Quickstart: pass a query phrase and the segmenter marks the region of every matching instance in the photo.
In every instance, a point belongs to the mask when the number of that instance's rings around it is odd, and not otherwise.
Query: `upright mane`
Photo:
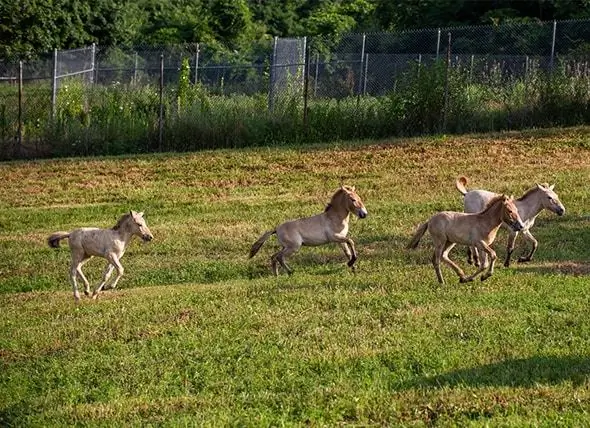
[[[343,193],[348,192],[352,192],[355,190],[349,186],[344,185],[339,188],[333,195],[330,201],[326,206],[325,210],[323,211],[325,212],[329,211],[334,205],[336,201]]]
[[[500,201],[502,201],[507,197],[504,195],[498,195],[493,198],[487,203],[485,207],[481,212],[482,213],[484,213],[490,210],[492,207],[493,206]]]
[[[526,191],[522,196],[517,199],[519,201],[521,201],[525,199],[532,194],[539,190],[539,187],[537,186],[533,186],[533,187]],[[548,188],[549,186],[548,184],[544,183],[540,185],[543,188]]]
[[[120,218],[117,222],[112,228],[112,230],[119,230],[126,221],[131,217],[131,213],[127,213],[120,217]]]

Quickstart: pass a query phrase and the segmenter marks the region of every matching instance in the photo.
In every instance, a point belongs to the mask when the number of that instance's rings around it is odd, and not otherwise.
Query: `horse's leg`
[[[472,247],[468,246],[467,249],[467,263],[471,265],[475,264],[474,263],[474,253]]]
[[[300,248],[300,244],[299,246],[285,246],[279,251],[271,256],[272,266],[274,275],[278,277],[278,267],[277,263],[281,265],[289,275],[293,272],[291,268],[287,265],[284,258],[296,252]]]
[[[538,242],[533,236],[530,232],[530,230],[527,230],[523,232],[523,234],[532,244],[532,248],[530,252],[527,256],[520,257],[517,262],[527,262],[532,260],[533,256],[536,251],[538,247]]]
[[[479,267],[481,263],[479,251],[478,251],[477,247],[469,247],[471,252],[472,252],[473,258],[473,265],[477,267]]]
[[[494,251],[488,245],[483,242],[479,242],[476,247],[480,256],[480,262],[477,270],[473,274],[466,278],[463,282],[468,282],[473,280],[488,267],[488,259],[486,255],[490,255],[491,258],[494,262],[496,256]],[[489,275],[485,278],[481,278],[486,280]],[[489,252],[492,251],[493,255]],[[492,272],[493,274],[493,267]]]
[[[355,247],[354,241],[349,238],[345,238],[344,241],[339,242],[339,244],[343,250],[348,259],[347,265],[354,270],[354,264],[357,259],[357,253]]]
[[[444,244],[439,244],[435,243],[435,247],[432,259],[432,263],[439,283],[443,286],[445,283],[440,266],[442,256],[444,249]]]
[[[449,258],[449,254],[456,244],[455,243],[447,242],[444,247],[441,256],[442,260],[454,270],[459,277],[461,282],[466,282],[465,279],[466,279],[464,271],[454,262]]]
[[[515,241],[519,233],[511,230],[508,239],[506,250],[506,257],[504,263],[505,268],[510,266],[511,256],[514,250],[515,245]]]
[[[85,259],[80,262],[77,268],[77,273],[81,280],[83,281],[84,285],[84,294],[87,296],[91,295],[90,294],[90,286],[89,282],[83,273],[82,270],[83,265],[89,260],[90,260],[90,257],[86,257]]]
[[[482,246],[484,251],[489,255],[490,259],[489,267],[487,272],[481,276],[481,281],[487,280],[486,279],[493,275],[494,267],[497,256],[496,257],[496,252],[488,245],[482,242]]]
[[[103,288],[108,280],[114,268],[118,269],[117,270],[117,275],[111,285],[111,288],[115,288],[118,282],[123,275],[124,271],[123,267],[116,256],[113,255],[107,258],[110,263],[105,271],[102,282],[97,288],[94,292],[92,298],[96,299],[98,294]]]
[[[70,269],[70,281],[72,286],[74,298],[77,303],[80,299],[80,295],[78,290],[77,279],[77,273],[79,268],[80,262],[79,258],[74,256],[72,253],[72,257]]]

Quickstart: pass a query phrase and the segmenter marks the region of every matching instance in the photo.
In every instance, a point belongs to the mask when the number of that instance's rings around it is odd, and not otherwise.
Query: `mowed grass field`
[[[590,426],[590,218],[588,214],[590,195],[590,127],[489,135],[364,142],[302,148],[274,148],[108,158],[46,160],[0,164],[0,426],[126,426],[130,425],[189,426],[365,425],[426,426]],[[462,210],[462,199],[453,182],[462,173],[471,179],[468,188],[485,188],[518,196],[539,181],[553,184],[567,210],[563,218],[543,211],[532,231],[541,244],[533,262],[505,269],[500,261],[492,278],[463,285],[449,268],[442,267],[448,285],[439,286],[430,262],[432,246],[427,234],[415,252],[404,249],[416,226],[439,210]],[[144,211],[155,240],[145,245],[136,238],[121,261],[126,270],[117,290],[107,290],[95,301],[85,298],[76,306],[68,280],[69,248],[49,249],[45,240],[51,232],[85,226],[110,227],[130,209]],[[271,277],[269,257],[278,247],[273,236],[254,259],[247,259],[251,244],[266,230],[285,220],[320,213],[340,183],[355,185],[370,214],[366,219],[351,218],[350,232],[359,253],[357,273],[350,273],[338,245],[304,248],[288,260],[295,274]],[[84,269],[93,286],[98,282],[106,261],[93,258]],[[502,261],[507,234],[501,231],[494,246]],[[450,253],[470,273],[463,247]],[[515,258],[528,248],[519,237]]]

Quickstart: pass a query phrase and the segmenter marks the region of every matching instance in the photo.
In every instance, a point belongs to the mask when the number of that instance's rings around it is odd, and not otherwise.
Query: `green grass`
[[[230,425],[235,426],[305,425],[488,426],[589,426],[590,322],[588,317],[590,257],[587,177],[590,172],[589,127],[488,135],[385,141],[369,141],[304,148],[265,148],[180,154],[2,163],[0,169],[0,426]],[[536,182],[552,182],[567,210],[564,218],[542,212],[533,231],[540,244],[533,263],[498,268],[488,281],[460,285],[450,268],[442,268],[448,285],[438,286],[430,261],[432,247],[427,236],[415,252],[403,249],[417,225],[439,209],[461,210],[462,200],[453,183],[460,173],[470,177],[469,188],[486,188],[520,195]],[[44,242],[51,232],[89,225],[109,227],[128,209],[143,210],[155,240],[147,245],[135,240],[121,261],[126,270],[117,290],[107,290],[95,301],[85,298],[76,306],[67,279],[69,253],[66,246],[53,251]],[[355,184],[369,211],[369,218],[351,220],[351,233],[359,253],[357,274],[348,271],[337,245],[303,249],[289,260],[296,273],[275,278],[270,275],[269,256],[277,248],[274,236],[251,261],[247,257],[250,246],[262,232],[287,219],[319,213],[340,183]],[[97,284],[105,261],[95,259],[84,266],[91,283]],[[495,247],[502,259],[507,235],[501,232]],[[450,255],[469,271],[462,248]],[[525,250],[519,237],[515,256]]]

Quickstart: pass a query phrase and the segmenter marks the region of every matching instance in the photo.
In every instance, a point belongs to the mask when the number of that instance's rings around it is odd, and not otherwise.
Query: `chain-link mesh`
[[[349,34],[339,37],[278,39],[253,46],[250,53],[226,52],[202,43],[177,46],[137,46],[132,49],[90,47],[48,54],[35,61],[20,62],[17,57],[0,60],[0,157],[4,159],[33,156],[114,153],[160,150],[187,150],[197,148],[260,144],[297,139],[349,138],[446,131],[455,132],[538,126],[541,114],[548,114],[547,124],[583,123],[589,115],[590,20],[416,30],[396,33]]]

